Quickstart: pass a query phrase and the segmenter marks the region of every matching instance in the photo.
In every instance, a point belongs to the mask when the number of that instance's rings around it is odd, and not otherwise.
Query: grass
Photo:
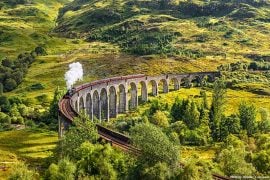
[[[217,150],[215,147],[206,147],[208,146],[202,147],[204,146],[197,147],[185,146],[181,146],[181,150],[180,151],[181,155],[181,159],[184,160],[184,161],[193,156],[195,156],[201,160],[208,161],[212,161],[212,160],[215,156],[215,154]]]
[[[113,5],[114,1],[96,1],[87,2],[74,1],[69,4],[60,16],[57,30],[63,30],[65,33],[74,32],[87,38],[100,40],[115,43],[121,46],[123,50],[128,50],[128,52],[139,44],[150,44],[154,50],[157,44],[152,36],[154,34],[161,37],[169,33],[178,34],[171,40],[168,39],[169,43],[165,43],[171,50],[174,49],[198,50],[205,55],[198,59],[205,59],[205,63],[211,61],[211,56],[221,59],[226,62],[238,59],[245,60],[250,60],[244,57],[245,54],[255,52],[259,54],[269,53],[267,37],[269,34],[269,23],[262,20],[269,18],[269,6],[259,6],[254,9],[250,3],[243,4],[240,6],[249,7],[247,11],[254,11],[256,16],[249,18],[241,15],[242,18],[232,18],[231,15],[232,10],[227,11],[226,7],[231,8],[231,4],[220,1],[215,2],[217,7],[220,3],[223,8],[212,14],[202,15],[193,16],[189,14],[196,11],[188,3],[184,12],[178,10],[184,6],[178,5],[179,1],[175,1],[175,5],[169,8],[161,10],[153,4],[146,5],[143,3],[126,0],[122,0],[116,1],[119,3],[116,9]],[[195,60],[193,54],[187,56],[184,54],[173,55],[182,60]],[[193,1],[194,5],[200,4],[205,6],[202,11],[207,12],[212,7],[206,5],[205,1]],[[164,54],[170,55],[171,53],[165,50],[166,46],[163,50]],[[109,18],[107,13],[102,13],[107,11],[113,12]],[[217,15],[220,11],[224,11],[222,16]],[[208,37],[198,40],[197,37]],[[122,18],[114,18],[116,14]],[[98,21],[95,19],[105,19]],[[228,32],[231,36],[227,36]]]
[[[0,166],[3,166],[4,164],[3,162],[17,162],[18,160],[23,161],[30,165],[30,167],[36,168],[40,167],[45,163],[45,159],[52,155],[52,151],[55,147],[58,140],[57,132],[53,132],[42,130],[23,129],[25,130],[8,131],[4,132],[0,132]],[[8,167],[7,171],[0,171],[0,179],[5,179],[10,172],[9,171],[13,164],[5,164]]]
[[[257,109],[264,108],[268,110],[269,113],[270,111],[270,100],[269,96],[264,96],[255,94],[241,90],[236,90],[228,89],[227,91],[227,95],[225,107],[225,115],[229,115],[238,113],[238,107],[241,102],[244,101],[254,104]],[[168,103],[171,107],[174,102],[175,98],[178,97],[181,99],[192,98],[197,102],[202,102],[202,98],[200,97],[200,93],[201,89],[199,88],[189,88],[191,89],[182,88],[181,90],[169,92],[168,94],[161,94],[157,97],[150,97],[150,101],[154,99],[159,99],[159,100],[164,103]],[[148,104],[143,105],[138,108],[139,113],[143,113],[146,109],[150,107],[150,103],[146,103]],[[212,94],[212,90],[208,90],[206,91],[209,103],[210,105]],[[259,119],[259,114],[258,117]]]

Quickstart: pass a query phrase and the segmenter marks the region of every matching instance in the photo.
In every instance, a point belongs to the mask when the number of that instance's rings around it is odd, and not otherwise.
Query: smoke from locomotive
[[[65,78],[67,89],[71,89],[74,84],[79,80],[82,80],[83,78],[83,70],[82,65],[78,62],[70,64],[69,65],[69,69],[65,74]]]

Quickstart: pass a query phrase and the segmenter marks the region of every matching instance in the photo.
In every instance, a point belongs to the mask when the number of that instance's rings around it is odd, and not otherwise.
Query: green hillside
[[[75,0],[64,7],[60,11],[58,19],[58,25],[55,32],[68,37],[81,37],[90,42],[95,41],[101,41],[113,43],[119,45],[124,53],[138,55],[164,55],[175,60],[185,60],[204,59],[206,64],[212,57],[219,58],[223,61],[236,60],[249,60],[249,54],[255,54],[258,56],[265,56],[268,60],[270,55],[269,46],[270,20],[270,4],[265,1],[245,0],[239,1],[233,0],[219,1],[193,1],[171,0],[115,0],[89,1]]]
[[[22,52],[29,52],[38,46],[44,47],[49,55],[37,57],[20,86],[10,94],[34,98],[44,93],[51,96],[56,86],[65,87],[63,75],[70,62],[79,61],[84,65],[85,76],[84,81],[119,75],[138,73],[153,74],[216,70],[219,65],[239,61],[262,60],[269,60],[269,34],[270,30],[269,17],[269,4],[257,1],[242,1],[238,3],[226,1],[192,2],[168,1],[146,1],[82,1],[76,0],[71,2],[60,0],[49,1],[39,0],[16,5],[0,5],[1,9],[0,58],[6,57],[15,58]],[[42,89],[33,89],[37,84],[41,84]],[[240,16],[240,12],[250,12]]]

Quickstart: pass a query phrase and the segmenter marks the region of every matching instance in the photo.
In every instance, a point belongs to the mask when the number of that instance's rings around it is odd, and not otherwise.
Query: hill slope
[[[50,1],[39,0],[29,3],[2,7],[0,15],[1,22],[0,44],[0,59],[5,56],[12,57],[18,56],[21,52],[32,51],[38,44],[45,47],[48,55],[40,57],[33,63],[21,85],[8,95],[16,95],[28,98],[34,98],[43,94],[52,95],[56,86],[65,87],[63,76],[70,62],[79,61],[84,65],[84,81],[92,80],[107,77],[137,73],[143,73],[151,75],[165,73],[172,73],[215,70],[220,65],[242,60],[259,59],[269,59],[270,55],[269,49],[270,45],[269,40],[270,27],[269,18],[269,5],[264,2],[255,3],[251,0],[243,0],[241,4],[230,1],[212,1],[205,3],[201,1],[188,2],[174,1],[165,1],[162,5],[159,1],[103,0],[99,1],[89,0],[76,0],[71,2],[67,0],[54,0]],[[244,11],[238,9],[247,9],[251,14],[237,17],[236,14]],[[41,84],[43,88],[34,90],[31,87]],[[85,42],[75,39],[79,37],[89,41]],[[65,3],[69,3],[58,12]],[[36,11],[28,11],[28,9],[36,9]]]
[[[119,45],[124,52],[137,55],[152,55],[157,54],[166,55],[178,60],[211,59],[207,57],[213,56],[225,60],[236,60],[248,59],[249,54],[266,55],[268,59],[270,55],[269,49],[270,45],[269,41],[270,29],[270,5],[268,1],[246,0],[239,1],[233,0],[219,1],[191,1],[187,2],[176,0],[139,0],[135,1],[131,0],[105,0],[97,1],[93,0],[87,1],[75,0],[60,10],[58,21],[58,25],[55,31],[62,35],[70,37],[82,37],[89,41],[103,41],[113,43]]]

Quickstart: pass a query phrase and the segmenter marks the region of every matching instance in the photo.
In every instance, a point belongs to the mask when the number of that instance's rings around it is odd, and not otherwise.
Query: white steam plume
[[[78,62],[70,64],[69,65],[69,70],[65,73],[65,77],[67,88],[69,89],[74,85],[76,81],[84,79],[83,78],[83,70],[82,65]]]

